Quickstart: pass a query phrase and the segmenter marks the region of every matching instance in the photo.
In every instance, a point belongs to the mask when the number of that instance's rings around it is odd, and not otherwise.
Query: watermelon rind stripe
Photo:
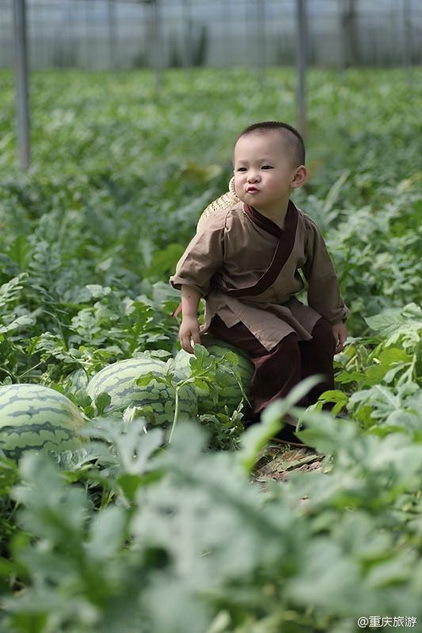
[[[137,358],[118,361],[104,368],[91,378],[87,386],[87,392],[94,400],[102,393],[107,393],[111,399],[109,411],[121,411],[130,406],[136,406],[140,411],[145,410],[145,416],[150,424],[167,426],[173,422],[176,394],[174,387],[154,378],[146,385],[136,385],[137,379],[149,373],[159,378],[165,375],[168,366],[163,361],[147,357],[143,358]],[[194,389],[191,385],[187,385],[180,390],[179,396],[180,410],[181,417],[197,417],[197,397]]]
[[[63,394],[43,385],[29,384],[14,384],[0,387],[0,448],[8,458],[17,459],[25,450],[74,450],[81,446],[81,440],[80,431],[84,424],[84,419],[78,408]]]

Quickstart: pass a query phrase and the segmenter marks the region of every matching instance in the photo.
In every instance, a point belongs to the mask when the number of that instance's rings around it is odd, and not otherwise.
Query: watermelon
[[[50,388],[35,384],[13,384],[0,387],[0,448],[8,458],[18,459],[23,452],[30,449],[57,452],[65,450],[74,450],[80,447],[82,443],[80,432],[84,424],[84,418],[74,403],[69,400],[66,396]]]
[[[167,426],[173,422],[176,395],[175,388],[171,385],[153,380],[146,385],[137,385],[136,380],[151,372],[158,377],[166,375],[167,365],[163,361],[146,356],[144,356],[118,361],[104,368],[92,377],[87,386],[87,393],[94,400],[101,393],[106,392],[111,398],[110,409],[122,411],[128,407],[138,407],[145,410],[145,417],[152,425]],[[197,416],[197,397],[194,388],[190,385],[185,385],[179,391],[179,416],[191,418]]]
[[[201,414],[225,412],[226,408],[231,415],[244,398],[242,391],[247,395],[253,371],[253,365],[246,353],[222,341],[209,337],[211,341],[205,346],[210,355],[219,359],[223,359],[228,352],[235,354],[237,360],[236,364],[231,364],[229,360],[224,361],[219,364],[219,370],[224,372],[227,378],[218,393],[217,403],[216,404],[209,389],[205,387],[196,387],[198,399],[198,412]],[[176,370],[186,377],[191,376],[190,360],[193,356],[181,349],[175,356],[175,362]],[[235,375],[231,375],[231,369],[236,373],[243,388],[241,388]]]

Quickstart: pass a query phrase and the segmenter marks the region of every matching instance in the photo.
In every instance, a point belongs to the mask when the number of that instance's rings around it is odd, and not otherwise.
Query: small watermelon
[[[152,425],[167,426],[173,422],[176,394],[174,386],[153,380],[146,385],[137,385],[135,381],[150,372],[158,377],[164,376],[167,370],[167,365],[163,361],[144,356],[118,361],[104,368],[92,377],[87,386],[87,393],[93,400],[103,391],[111,397],[111,409],[122,411],[128,407],[138,407],[145,410],[145,417]],[[180,416],[191,418],[197,416],[197,397],[194,388],[190,385],[186,385],[179,390]]]
[[[215,339],[210,339],[214,342],[206,344],[206,348],[210,355],[223,360],[219,368],[225,373],[230,382],[225,381],[218,393],[218,398],[217,403],[215,403],[209,390],[204,387],[196,387],[198,399],[198,411],[200,414],[225,412],[226,408],[231,415],[244,398],[242,391],[247,395],[253,371],[253,365],[246,354],[237,348],[219,340]],[[190,360],[193,356],[182,350],[175,355],[175,362],[176,370],[186,377],[191,376]],[[236,363],[232,364],[227,360],[224,361],[224,357],[229,352],[235,354],[236,358]],[[242,388],[240,386],[236,376],[230,377],[230,370],[233,370],[239,378]]]
[[[80,432],[84,424],[84,418],[74,403],[69,400],[66,396],[50,388],[35,384],[13,384],[0,387],[0,448],[8,458],[18,459],[23,452],[30,449],[57,452],[68,450],[74,450],[80,447],[82,443]]]

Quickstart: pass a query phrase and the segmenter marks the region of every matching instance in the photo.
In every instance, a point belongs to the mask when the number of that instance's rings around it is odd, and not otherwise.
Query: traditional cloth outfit
[[[203,213],[198,224],[197,231],[177,265],[175,273],[169,280],[176,289],[186,285],[193,287],[205,298],[205,321],[200,333],[208,332],[248,352],[255,368],[250,391],[253,418],[257,419],[260,413],[271,401],[284,396],[304,377],[318,373],[324,374],[325,380],[301,404],[305,405],[316,400],[323,391],[334,388],[333,361],[335,344],[331,325],[346,319],[348,311],[340,294],[337,277],[319,229],[311,218],[301,211],[290,200],[283,229],[254,209],[236,200],[227,208],[216,209],[212,214]],[[295,296],[305,288],[305,279],[307,283],[307,306]]]

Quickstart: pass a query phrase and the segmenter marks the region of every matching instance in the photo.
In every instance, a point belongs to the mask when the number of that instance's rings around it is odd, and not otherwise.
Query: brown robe
[[[333,324],[345,319],[348,311],[340,294],[337,277],[322,237],[314,221],[290,201],[283,229],[254,209],[239,202],[228,210],[219,211],[199,224],[197,231],[177,265],[175,273],[169,280],[176,289],[184,285],[194,286],[206,300],[205,322],[202,331],[207,330],[214,315],[218,315],[229,328],[241,321],[266,349],[270,350],[291,332],[296,332],[300,340],[310,340],[313,327],[322,315]],[[305,279],[307,287],[307,306],[295,296],[305,288]]]

